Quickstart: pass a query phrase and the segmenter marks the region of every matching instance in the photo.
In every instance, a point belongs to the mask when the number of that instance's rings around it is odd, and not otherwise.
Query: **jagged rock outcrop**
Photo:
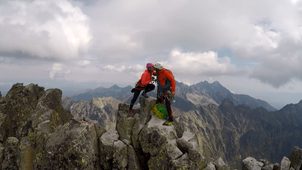
[[[1,98],[0,105],[0,124],[1,128],[0,135],[1,139],[0,144],[0,161],[2,169],[116,169],[202,169],[206,167],[209,162],[204,156],[201,144],[198,136],[193,133],[181,123],[177,119],[174,126],[167,127],[162,125],[163,121],[153,116],[150,110],[156,100],[152,99],[140,98],[140,104],[141,108],[135,111],[138,113],[133,117],[128,117],[128,105],[120,104],[116,116],[116,125],[114,129],[106,129],[97,123],[85,120],[74,119],[70,112],[65,110],[62,105],[62,92],[58,89],[51,89],[45,90],[37,85],[32,84],[25,86],[22,84],[15,84],[5,97]],[[218,160],[218,162],[214,162],[215,169],[225,166],[222,160]]]
[[[299,170],[301,169],[302,155],[302,149],[298,147],[294,147],[294,148],[289,157],[289,158],[285,156],[282,159],[280,164],[278,163],[271,163],[268,161],[263,159],[259,161],[252,157],[248,157],[242,161],[242,169],[245,170],[258,170],[256,169],[263,170]]]
[[[154,117],[150,111],[155,101],[154,99],[147,99],[141,98],[140,100],[141,110],[136,110],[137,114],[133,117],[128,117],[128,105],[122,104],[119,106],[119,110],[117,114],[117,120],[116,131],[109,131],[102,135],[101,140],[101,148],[107,152],[101,158],[104,163],[102,166],[105,170],[109,167],[119,167],[119,169],[125,169],[130,166],[134,169],[203,169],[206,165],[206,160],[198,149],[197,145],[194,141],[194,135],[189,136],[185,136],[177,134],[176,130],[178,126],[172,126],[168,127],[162,125],[163,120]],[[111,154],[114,153],[119,153],[124,151],[124,154]],[[135,153],[135,156],[131,156],[133,152]]]
[[[13,170],[18,170],[18,164],[20,160],[19,154],[18,147],[19,140],[17,138],[13,137],[8,137],[5,143],[5,146],[3,154],[5,156],[3,161],[2,162],[2,169]]]
[[[116,111],[117,113],[119,103],[121,103],[120,101],[111,97],[104,97],[100,98],[94,98],[90,101],[74,101],[70,98],[64,98],[63,103],[63,107],[67,110],[69,110],[74,117],[74,119],[81,120],[85,119],[86,120],[90,120],[98,123],[98,124],[106,129],[111,129],[115,128],[116,122]]]
[[[251,109],[249,103],[251,104],[249,97],[241,95],[236,97],[223,87],[217,82],[210,84],[206,82],[193,85],[190,87],[184,84],[178,83],[175,101],[173,105],[179,124],[175,124],[177,136],[182,136],[185,127],[195,135],[195,139],[198,144],[198,149],[201,150],[205,157],[216,160],[220,157],[233,167],[240,168],[242,159],[251,155],[257,158],[262,158],[270,160],[274,162],[281,160],[284,154],[289,153],[292,147],[296,146],[302,146],[302,137],[301,133],[302,127],[302,118],[300,113],[302,112],[302,101],[297,104],[291,104],[278,111],[270,112],[262,108],[257,108],[260,106],[252,102],[255,109]],[[133,119],[121,122],[117,116],[118,129],[122,129],[125,125],[130,127],[134,124],[135,127],[139,124]],[[204,93],[215,98],[216,103],[208,99]],[[137,146],[136,140],[131,140],[134,141],[133,146]],[[125,136],[124,132],[119,132],[121,136]],[[132,93],[126,93],[130,96]],[[267,168],[272,167],[269,164]]]
[[[291,162],[291,167],[293,167],[295,169],[301,169],[302,165],[302,149],[298,147],[294,147],[294,148],[289,157],[289,158]]]
[[[243,160],[243,165],[242,170],[261,170],[261,168],[262,168],[264,164],[262,162],[258,161],[254,158],[250,157],[247,158]]]
[[[75,167],[89,168],[91,165],[89,154],[99,153],[96,144],[95,152],[91,152],[91,144],[87,144],[87,142],[97,141],[96,129],[90,127],[94,124],[88,125],[81,123],[72,123],[72,115],[68,112],[64,110],[61,104],[62,92],[58,89],[51,89],[45,90],[37,85],[31,84],[24,86],[20,83],[14,85],[2,100],[0,108],[1,118],[0,127],[1,125],[1,133],[3,143],[2,158],[2,169],[68,169]],[[94,140],[87,141],[85,138],[93,136],[94,133]],[[56,156],[50,156],[55,152]],[[82,143],[78,147],[77,143]],[[93,131],[90,133],[85,131]],[[93,158],[94,162],[97,159]],[[84,152],[87,151],[88,155]]]

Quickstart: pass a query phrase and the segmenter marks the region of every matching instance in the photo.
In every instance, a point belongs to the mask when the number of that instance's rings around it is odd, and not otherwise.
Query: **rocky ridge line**
[[[93,122],[74,119],[72,115],[62,107],[62,92],[58,89],[52,89],[44,90],[44,88],[34,84],[30,84],[26,86],[22,84],[15,84],[7,94],[6,96],[0,98],[0,159],[1,169],[8,169],[12,170],[17,169],[205,169],[229,169],[221,159],[211,162],[204,157],[200,149],[201,143],[194,133],[189,132],[184,125],[176,121],[175,126],[167,127],[162,126],[163,120],[158,119],[151,114],[150,109],[156,100],[140,98],[140,102],[141,108],[134,117],[127,117],[128,106],[120,103],[116,119],[116,129],[106,131],[105,129],[98,124]]]
[[[281,161],[280,163],[272,163],[267,160],[263,159],[257,160],[256,159],[252,157],[248,157],[243,160],[242,163],[242,170],[298,170],[302,169],[302,149],[296,146],[292,151],[289,156],[289,157],[284,156]]]

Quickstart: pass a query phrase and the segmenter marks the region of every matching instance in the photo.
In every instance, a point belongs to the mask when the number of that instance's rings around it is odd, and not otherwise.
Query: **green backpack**
[[[155,116],[161,119],[167,119],[168,117],[168,112],[165,105],[160,103],[158,103],[153,106],[151,111],[152,111]]]

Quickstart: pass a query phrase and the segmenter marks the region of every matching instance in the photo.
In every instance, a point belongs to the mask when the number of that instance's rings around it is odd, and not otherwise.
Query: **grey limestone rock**
[[[286,157],[283,157],[281,161],[281,165],[280,166],[281,170],[289,170],[290,168],[290,164],[291,164],[290,160]]]
[[[294,167],[292,168],[299,170],[297,169],[301,169],[302,161],[302,149],[298,147],[294,147],[294,148],[289,157],[289,158],[291,162],[291,167]]]
[[[2,169],[5,170],[18,170],[19,160],[20,162],[19,150],[18,146],[19,144],[19,140],[15,137],[8,137],[5,143],[4,150],[4,156],[5,156],[3,161],[2,162]]]
[[[252,157],[248,157],[246,158],[242,161],[242,163],[243,161],[242,170],[261,170],[261,168],[262,168],[264,164],[263,163],[256,160],[256,159]]]

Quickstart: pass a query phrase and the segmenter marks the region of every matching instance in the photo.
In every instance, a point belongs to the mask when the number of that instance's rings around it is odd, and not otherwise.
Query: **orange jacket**
[[[173,73],[171,71],[164,68],[158,72],[157,75],[157,80],[161,87],[165,87],[166,83],[166,80],[169,80],[170,82],[170,88],[172,93],[175,94],[176,83],[174,77]]]
[[[140,79],[137,83],[136,86],[144,87],[148,85],[152,80],[152,74],[147,70],[145,70],[143,74],[142,74]]]

